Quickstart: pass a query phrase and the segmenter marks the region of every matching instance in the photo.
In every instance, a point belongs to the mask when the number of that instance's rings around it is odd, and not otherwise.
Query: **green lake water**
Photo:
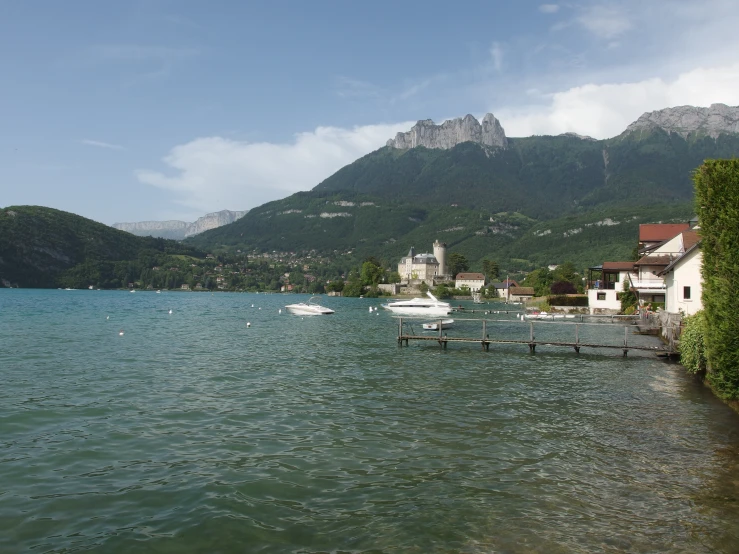
[[[486,353],[477,345],[451,344],[445,352],[432,342],[397,347],[397,322],[372,299],[322,298],[337,314],[307,318],[285,314],[284,305],[305,299],[297,295],[0,290],[0,552],[201,553],[363,552],[414,553],[459,552],[739,552],[739,417],[678,365],[632,350],[625,359],[619,350],[581,350],[540,346],[533,356],[525,345],[492,346]],[[528,338],[528,325],[511,314],[486,314],[468,311],[450,333],[480,335],[481,322],[461,320],[487,317],[490,337]],[[623,325],[580,326],[580,341],[623,342]],[[537,338],[573,339],[573,324],[535,323]],[[657,338],[632,335],[627,327],[629,344],[659,345]]]

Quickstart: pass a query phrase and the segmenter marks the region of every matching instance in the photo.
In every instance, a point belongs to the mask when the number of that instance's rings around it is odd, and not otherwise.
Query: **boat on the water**
[[[452,311],[451,304],[438,300],[431,292],[426,292],[429,299],[419,298],[415,298],[408,300],[401,300],[382,305],[383,308],[399,315],[418,316],[442,316],[447,315]]]
[[[320,305],[313,300],[319,297],[311,297],[308,301],[285,306],[285,309],[290,313],[296,315],[329,315],[335,313],[335,311]]]
[[[423,323],[423,330],[439,330],[439,322],[437,321],[435,322]],[[441,322],[441,329],[448,329],[453,325],[454,321],[453,319],[442,319]]]

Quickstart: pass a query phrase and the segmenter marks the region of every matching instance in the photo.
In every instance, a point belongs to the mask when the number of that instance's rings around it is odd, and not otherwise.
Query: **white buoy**
[[[251,307],[254,308],[254,304],[252,304]]]
[[[249,323],[251,322],[247,322],[246,327],[249,328],[251,324]]]
[[[369,307],[369,311],[370,313],[373,312],[373,308],[371,307]]]
[[[121,329],[118,334],[120,335],[118,336],[122,336],[124,335],[124,331]]]
[[[281,309],[279,309],[278,312],[278,314],[281,314]]]
[[[171,308],[168,313],[171,315],[173,312]]]
[[[261,307],[257,308],[260,310],[261,310]]]
[[[109,316],[106,316],[106,320],[109,320]]]

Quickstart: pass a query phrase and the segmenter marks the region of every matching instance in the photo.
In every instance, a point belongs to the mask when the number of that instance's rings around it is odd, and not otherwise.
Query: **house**
[[[666,299],[666,290],[665,283],[662,273],[672,262],[681,256],[689,249],[699,242],[700,238],[696,230],[688,229],[682,231],[650,249],[647,254],[641,257],[635,264],[635,273],[631,280],[631,286],[637,293],[640,305],[651,303],[664,303]]]
[[[639,234],[638,251],[640,255],[647,253],[656,247],[671,239],[681,233],[690,229],[690,223],[681,223],[677,224],[639,224]]]
[[[455,279],[455,288],[460,289],[466,286],[472,292],[479,292],[481,288],[485,286],[485,276],[481,273],[458,273]]]
[[[524,302],[533,298],[535,293],[533,287],[510,287],[509,290],[510,296],[510,300],[516,302]]]
[[[686,315],[692,315],[702,309],[702,279],[701,275],[702,261],[702,253],[699,241],[686,250],[684,254],[673,261],[660,273],[665,282],[665,311],[671,313],[682,313]]]
[[[519,285],[515,280],[507,279],[500,283],[495,283],[492,285],[494,288],[498,297],[508,300],[509,296],[509,291],[511,287],[518,287]]]
[[[624,290],[624,286],[631,288],[631,276],[634,270],[634,262],[605,262],[601,265],[589,268],[589,278],[587,284],[588,302],[590,314],[603,313],[615,313],[621,311],[621,295]],[[599,279],[593,279],[593,275],[598,275]]]

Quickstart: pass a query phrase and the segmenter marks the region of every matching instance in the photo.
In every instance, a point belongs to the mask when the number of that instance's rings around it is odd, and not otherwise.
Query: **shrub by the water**
[[[703,310],[683,319],[684,328],[681,333],[680,338],[680,360],[682,365],[691,373],[697,373],[706,371],[707,365],[705,346],[706,324]]]
[[[701,245],[703,257],[702,268],[703,287],[702,300],[706,320],[705,345],[707,365],[707,379],[717,393],[727,399],[739,399],[739,319],[736,312],[736,292],[739,288],[739,158],[728,160],[707,160],[694,174],[697,210],[700,223]]]

